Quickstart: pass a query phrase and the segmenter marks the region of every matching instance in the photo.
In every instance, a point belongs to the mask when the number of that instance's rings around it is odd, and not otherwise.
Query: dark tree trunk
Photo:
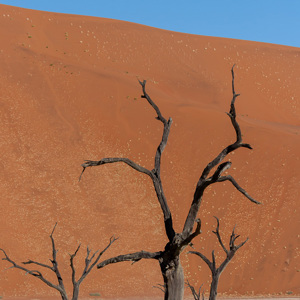
[[[73,293],[72,300],[78,300],[79,294],[79,285],[78,283],[74,285],[73,288]]]
[[[215,275],[214,273],[213,276],[210,289],[210,293],[209,300],[216,300],[217,296],[217,291],[218,285],[220,274],[218,271]]]
[[[68,300],[68,298],[65,292],[60,292],[62,300]]]
[[[173,259],[161,259],[160,263],[161,271],[163,276],[165,287],[165,295],[164,299],[167,300],[181,300],[183,299],[184,291],[184,276],[182,267],[180,261],[179,256],[178,256]]]

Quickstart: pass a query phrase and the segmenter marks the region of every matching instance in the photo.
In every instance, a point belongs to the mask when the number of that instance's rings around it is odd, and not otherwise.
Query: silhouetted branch
[[[166,292],[166,288],[165,284],[158,284],[155,286],[153,286],[153,288],[157,288],[163,292],[164,294]]]
[[[53,236],[55,230],[57,225],[57,223],[56,223],[50,235],[50,237],[52,245],[52,260],[50,260],[53,266],[53,270],[57,278],[59,285],[60,288],[65,291],[65,287],[64,286],[62,277],[58,268],[58,263],[56,258],[57,256],[57,251],[55,247],[55,242]]]
[[[74,259],[76,256],[81,246],[81,244],[79,244],[77,248],[73,254],[69,254],[70,256],[70,265],[72,272],[72,282],[74,286],[76,283],[76,271],[74,265]]]
[[[34,264],[49,269],[55,273],[57,277],[59,284],[57,285],[54,284],[45,278],[41,272],[37,270],[31,270],[23,267],[19,265],[8,256],[4,249],[0,249],[3,253],[5,257],[1,260],[5,260],[12,264],[12,268],[14,268],[19,269],[23,271],[27,274],[31,275],[39,279],[49,286],[50,287],[55,289],[60,293],[63,300],[68,300],[67,296],[63,283],[62,278],[57,276],[60,274],[58,270],[56,259],[56,252],[54,243],[53,238],[52,236],[55,229],[56,225],[55,225],[50,237],[52,241],[53,249],[53,257],[51,261],[53,265],[53,267],[51,267],[45,264],[40,263],[35,261],[29,260],[28,261],[23,263],[24,264]]]
[[[230,168],[232,164],[231,162],[225,162],[221,164],[220,164],[217,169],[214,173],[212,177],[210,179],[212,183],[214,183],[219,179],[221,174]]]
[[[233,151],[241,147],[252,149],[252,147],[248,144],[242,143],[242,136],[241,132],[240,127],[236,119],[235,101],[239,94],[236,94],[234,86],[234,65],[231,70],[232,78],[232,92],[233,94],[230,106],[230,110],[228,114],[236,134],[236,141],[225,148],[210,162],[207,165],[204,169],[197,183],[192,203],[187,217],[184,225],[183,232],[184,237],[187,237],[191,232],[201,204],[202,198],[204,191],[209,185],[214,183],[219,182],[226,180],[230,180],[238,190],[242,193],[250,200],[254,203],[259,204],[259,202],[255,200],[247,194],[244,190],[239,187],[232,177],[229,176],[221,177],[222,173],[231,167],[231,162],[227,162],[220,164],[223,161],[226,156]],[[212,169],[218,165],[219,164],[218,168],[209,179],[208,176]]]
[[[238,245],[235,245],[235,241],[240,237],[240,235],[236,235],[235,232],[235,228],[234,226],[232,233],[230,237],[229,247],[230,251],[235,252],[240,248],[247,242],[249,238],[247,236],[247,239]]]
[[[194,254],[200,257],[208,266],[212,271],[213,269],[213,265],[211,261],[203,254],[201,252],[195,251],[188,251],[188,254]]]
[[[86,168],[96,166],[112,163],[122,162],[126,164],[137,171],[145,174],[151,177],[152,179],[152,172],[147,169],[134,162],[127,158],[122,158],[116,157],[118,158],[103,158],[99,161],[94,161],[88,160],[87,159],[85,163],[81,165],[83,168],[83,170],[79,178],[79,182],[81,179],[82,175]]]
[[[85,261],[85,267],[81,277],[78,281],[78,282],[82,282],[82,281],[90,272],[98,262],[101,257],[106,251],[118,238],[116,238],[113,236],[112,236],[107,246],[99,253],[94,261],[95,262],[92,262],[94,258],[99,251],[98,249],[89,259],[90,251],[88,247],[87,248],[87,253]]]
[[[28,261],[24,262],[21,263],[25,265],[30,264],[35,264],[42,267],[47,268],[53,271],[54,271],[53,267],[49,266],[50,265],[45,264],[30,260],[29,258]]]
[[[142,87],[143,94],[140,98],[145,98],[148,102],[153,108],[157,114],[156,119],[162,122],[164,127],[161,141],[157,149],[155,157],[154,165],[154,169],[150,171],[127,158],[104,158],[98,161],[94,161],[88,160],[82,165],[83,169],[79,179],[80,180],[84,172],[87,167],[98,166],[109,163],[121,162],[125,163],[137,171],[145,174],[151,177],[156,193],[159,202],[164,216],[165,228],[169,241],[172,241],[175,235],[171,213],[163,190],[162,183],[160,175],[161,161],[161,156],[166,146],[172,122],[171,117],[167,120],[163,117],[157,105],[155,104],[146,91],[146,80],[139,82]]]
[[[73,294],[73,299],[77,299],[79,294],[79,287],[82,282],[87,276],[98,262],[101,257],[110,246],[118,239],[113,236],[112,236],[107,246],[100,252],[99,251],[99,250],[95,251],[91,256],[91,251],[88,246],[86,250],[87,252],[85,260],[85,265],[84,269],[80,278],[76,282],[76,271],[74,265],[74,259],[76,256],[80,248],[80,244],[74,253],[75,254],[70,254],[70,264],[72,272]]]
[[[201,290],[203,285],[203,283],[200,287],[198,291],[198,294],[196,291],[194,287],[190,284],[188,280],[187,279],[186,285],[188,286],[192,293],[194,299],[197,300],[201,300],[201,296],[202,296],[202,300],[206,299],[204,297],[204,291],[205,293],[204,289],[201,295]]]
[[[225,268],[235,255],[236,251],[240,248],[247,242],[248,238],[244,241],[238,245],[235,245],[235,242],[239,236],[235,234],[235,226],[233,229],[230,237],[229,244],[229,250],[228,248],[227,250],[222,241],[219,230],[219,220],[216,216],[215,218],[217,221],[216,231],[212,231],[217,237],[219,243],[222,248],[226,254],[226,258],[224,260],[217,269],[216,264],[214,249],[212,252],[212,261],[209,260],[206,256],[199,252],[195,251],[189,251],[188,253],[194,254],[198,256],[207,264],[211,271],[212,275],[212,281],[210,291],[210,295],[209,300],[215,300],[216,298],[219,278],[221,274]]]
[[[104,267],[107,265],[120,262],[129,261],[136,262],[142,259],[159,259],[162,253],[160,252],[153,252],[142,251],[133,253],[130,254],[120,255],[103,261],[97,265],[98,270],[99,269]]]
[[[38,278],[49,286],[55,289],[60,292],[61,296],[64,300],[68,299],[67,296],[61,275],[60,274],[57,263],[56,256],[57,251],[55,247],[55,243],[53,238],[53,234],[55,230],[57,223],[56,223],[50,235],[50,237],[52,245],[52,259],[50,260],[52,264],[52,267],[48,265],[31,260],[26,261],[28,262],[23,262],[24,265],[33,264],[49,269],[55,273],[59,284],[57,285],[56,285],[52,283],[44,277],[40,271],[34,270],[30,270],[19,265],[9,258],[5,251],[2,249],[0,250],[4,253],[5,257],[3,260],[7,260],[9,262],[14,266],[11,267],[16,268],[25,271],[26,273]]]
[[[239,186],[239,185],[231,175],[226,175],[228,176],[222,176],[216,181],[219,182],[230,181],[236,189],[240,192],[247,198],[252,202],[256,204],[260,204],[262,203],[257,201],[249,195],[244,189]]]
[[[190,244],[193,239],[200,234],[201,234],[201,220],[198,218],[196,221],[197,225],[195,231],[186,238],[182,243],[182,245],[186,245]]]
[[[219,220],[215,215],[214,217],[217,221],[216,231],[211,231],[217,236],[219,243],[226,254],[227,256],[228,254],[228,252],[222,241],[221,237],[219,233]]]
[[[146,90],[146,80],[140,81],[139,79],[139,82],[142,87],[143,95],[141,95],[141,98],[143,98],[147,99],[148,103],[153,107],[157,114],[157,119],[163,123],[167,123],[167,121],[162,115],[157,105],[155,104],[147,93]]]
[[[46,264],[41,263],[31,260],[22,263],[25,265],[33,264],[44,268],[49,269],[54,272],[56,276],[58,281],[58,285],[54,284],[45,278],[41,272],[37,270],[31,270],[19,265],[14,261],[10,259],[6,252],[2,249],[0,249],[3,253],[5,257],[1,260],[5,260],[12,264],[12,268],[19,269],[39,279],[45,283],[52,288],[56,289],[60,293],[63,300],[68,300],[67,293],[66,293],[62,278],[59,271],[56,257],[57,253],[53,236],[57,223],[56,223],[51,233],[50,237],[52,245],[52,260],[51,258],[52,267]],[[73,254],[70,254],[70,265],[72,272],[73,295],[72,300],[77,300],[79,295],[79,287],[81,283],[91,271],[98,262],[100,258],[104,253],[117,239],[113,235],[110,240],[107,246],[99,253],[99,249],[90,256],[91,252],[88,246],[87,249],[87,254],[85,260],[85,267],[80,278],[76,282],[76,272],[74,264],[74,260],[77,254],[80,249],[80,245],[78,246]]]

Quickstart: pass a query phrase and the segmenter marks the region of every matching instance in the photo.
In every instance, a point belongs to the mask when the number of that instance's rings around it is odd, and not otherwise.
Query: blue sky
[[[300,47],[300,0],[180,0],[153,0],[149,1],[137,0],[87,0],[83,1],[77,0],[17,0],[1,1],[0,3],[10,5],[40,10],[82,15],[86,15],[123,20],[169,30],[201,35],[223,37],[279,44],[297,47]]]

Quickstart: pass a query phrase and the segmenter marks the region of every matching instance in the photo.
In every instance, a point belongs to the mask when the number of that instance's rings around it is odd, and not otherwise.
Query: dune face
[[[165,31],[125,22],[105,19],[40,12],[0,5],[0,28],[1,154],[0,189],[1,193],[0,246],[19,263],[30,258],[47,264],[51,255],[51,244],[49,236],[55,223],[59,222],[54,235],[58,252],[59,265],[67,288],[71,292],[71,272],[69,266],[69,256],[81,242],[82,247],[76,260],[77,271],[81,274],[87,245],[94,250],[105,248],[113,234],[119,238],[102,258],[143,250],[152,251],[162,250],[167,240],[164,230],[162,213],[149,178],[122,164],[108,165],[87,169],[79,183],[81,164],[85,159],[98,160],[104,157],[127,157],[152,170],[156,148],[161,139],[162,129],[152,108],[141,97],[141,88],[136,79],[147,79],[147,91],[166,117],[172,117],[173,123],[168,143],[162,158],[162,181],[177,231],[181,231],[200,175],[206,164],[235,139],[235,134],[227,114],[231,97],[231,67],[235,62],[236,92],[241,94],[236,103],[238,119],[245,142],[251,144],[254,150],[240,149],[230,155],[232,166],[229,172],[248,193],[264,205],[256,206],[227,183],[215,185],[205,193],[199,215],[202,221],[202,234],[194,240],[194,248],[208,256],[215,249],[217,264],[225,257],[212,232],[215,228],[215,215],[220,219],[220,232],[227,246],[231,231],[235,224],[241,240],[250,238],[220,277],[219,295],[300,295],[299,167],[300,131],[300,49],[292,47],[190,35]],[[100,293],[103,298],[124,297],[162,297],[161,291],[152,287],[163,282],[157,262],[144,260],[134,264],[126,263],[112,265],[100,270],[94,270],[81,285],[80,296],[87,297],[92,293]],[[7,262],[1,260],[0,297],[29,297],[58,296],[57,292],[49,288],[38,280],[10,267]],[[207,267],[199,258],[189,255],[186,250],[181,256],[186,279],[196,287],[204,283],[205,291],[209,289],[210,275]],[[46,275],[54,281],[52,273]]]

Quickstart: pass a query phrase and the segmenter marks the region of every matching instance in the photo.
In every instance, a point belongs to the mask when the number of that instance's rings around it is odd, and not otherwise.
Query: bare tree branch
[[[160,175],[161,159],[161,155],[165,148],[167,143],[171,125],[172,123],[172,119],[166,120],[162,115],[159,109],[147,93],[146,90],[146,80],[139,82],[142,87],[143,94],[141,97],[146,99],[153,108],[157,114],[156,119],[162,122],[164,127],[161,141],[157,149],[155,157],[154,165],[154,169],[151,171],[141,166],[127,158],[104,158],[98,161],[94,161],[88,160],[82,165],[83,169],[79,179],[80,180],[84,172],[87,167],[97,166],[109,163],[121,162],[125,163],[137,171],[145,174],[151,177],[156,193],[159,202],[164,216],[165,228],[166,233],[168,237],[169,241],[172,241],[175,235],[175,232],[173,226],[172,216],[164,193],[161,179]]]
[[[77,248],[73,254],[69,254],[70,256],[70,265],[72,272],[72,279],[73,287],[76,283],[76,278],[75,280],[76,275],[76,271],[74,265],[74,259],[76,256],[81,246],[81,244],[79,244]]]
[[[139,80],[140,85],[142,86],[143,94],[141,97],[147,99],[148,103],[153,107],[157,114],[157,119],[163,123],[167,123],[167,121],[162,115],[157,105],[155,104],[147,93],[146,90],[146,80],[141,81]]]
[[[228,252],[222,241],[219,231],[219,220],[215,215],[214,217],[217,221],[216,231],[211,231],[217,236],[219,243],[226,254],[227,256],[228,254]]]
[[[194,254],[200,257],[208,266],[212,271],[212,263],[205,255],[200,252],[196,251],[188,251],[188,254]]]
[[[153,101],[146,91],[146,80],[142,81],[144,82],[139,81],[142,87],[143,94],[141,97],[146,99],[151,106],[153,107],[157,114],[157,119],[162,122],[164,127],[163,129],[163,133],[161,141],[157,149],[155,157],[154,168],[153,172],[155,175],[153,182],[158,199],[162,210],[164,215],[165,229],[168,238],[170,242],[172,241],[175,236],[175,232],[173,226],[172,216],[164,192],[160,175],[161,161],[162,152],[163,152],[167,144],[169,134],[172,123],[172,119],[170,117],[167,121],[162,115],[157,105]]]
[[[5,251],[2,249],[0,250],[4,253],[5,257],[3,260],[6,260],[12,264],[14,268],[16,268],[25,271],[26,273],[38,278],[49,286],[55,289],[60,292],[62,299],[67,300],[67,296],[63,282],[63,280],[60,274],[56,258],[57,251],[55,247],[55,243],[53,238],[53,234],[57,225],[57,223],[56,223],[50,235],[50,237],[52,245],[52,259],[50,260],[52,264],[52,268],[48,265],[31,260],[26,261],[28,262],[23,262],[23,264],[33,264],[49,269],[54,272],[56,276],[58,281],[58,285],[56,285],[52,283],[44,277],[40,271],[34,270],[30,270],[19,265],[9,258]]]
[[[98,262],[99,260],[102,256],[107,250],[118,238],[116,238],[113,236],[112,236],[107,246],[99,253],[94,261],[95,262],[92,262],[95,257],[95,256],[99,251],[94,252],[94,254],[89,258],[90,251],[87,246],[87,255],[85,261],[85,267],[81,277],[78,281],[80,284],[83,280],[91,271]]]
[[[252,202],[256,204],[260,204],[262,203],[257,201],[249,195],[244,189],[240,187],[233,177],[230,175],[226,175],[228,176],[222,176],[216,181],[219,182],[230,181],[236,189],[240,192],[247,198]]]
[[[5,260],[12,264],[12,268],[19,269],[39,279],[45,283],[49,286],[59,291],[63,300],[68,300],[67,294],[64,287],[62,278],[59,271],[56,256],[57,252],[53,236],[57,223],[56,223],[51,233],[50,237],[52,245],[52,257],[51,261],[53,266],[52,267],[46,264],[41,263],[31,260],[22,263],[25,265],[33,264],[42,267],[49,269],[55,273],[58,281],[58,285],[54,284],[45,278],[41,272],[37,270],[31,270],[21,266],[9,258],[6,252],[2,249],[0,249],[3,253],[5,257],[1,260]],[[87,246],[87,254],[85,260],[85,266],[81,276],[77,282],[76,279],[76,272],[74,264],[74,260],[79,250],[81,245],[78,246],[73,254],[70,254],[70,265],[72,273],[73,295],[72,300],[77,300],[79,295],[79,287],[81,283],[91,271],[98,262],[100,258],[105,252],[118,238],[112,236],[107,246],[100,252],[98,250],[93,253],[90,258],[91,251]]]
[[[201,234],[201,220],[198,218],[196,221],[197,225],[195,231],[186,238],[182,243],[182,245],[187,245],[191,243],[194,238],[200,234]]]
[[[225,162],[221,164],[220,164],[217,169],[213,175],[210,179],[212,183],[215,183],[219,178],[221,174],[231,167],[232,163],[230,162]]]
[[[78,299],[79,293],[79,287],[82,282],[87,276],[98,262],[100,258],[111,245],[118,239],[113,236],[112,236],[107,246],[100,252],[99,251],[99,250],[95,251],[90,258],[91,251],[88,246],[87,248],[87,252],[85,260],[85,265],[84,269],[80,278],[76,282],[76,271],[74,265],[74,259],[76,256],[80,248],[80,244],[74,253],[75,254],[70,255],[70,264],[72,272],[73,293],[73,298],[71,299]]]
[[[53,270],[56,275],[59,285],[60,288],[65,291],[65,289],[62,277],[58,268],[57,255],[57,251],[55,247],[55,242],[53,236],[55,230],[57,225],[57,222],[56,222],[50,236],[51,241],[52,245],[52,258],[51,262],[53,266]]]
[[[53,271],[54,271],[53,267],[49,266],[50,265],[45,264],[30,260],[29,258],[28,261],[24,262],[21,263],[25,265],[30,264],[35,264],[42,267],[47,268]]]
[[[188,280],[187,280],[186,284],[190,289],[192,293],[194,299],[197,300],[201,300],[201,290],[203,285],[203,283],[200,287],[198,291],[198,294],[196,291],[194,287],[190,284]],[[204,300],[204,292],[205,292],[203,289],[202,296],[202,300]]]
[[[226,258],[224,262],[226,262],[226,263],[225,267],[228,263],[233,257],[236,251],[244,245],[248,240],[248,238],[240,244],[239,245],[235,245],[235,241],[240,236],[235,234],[235,226],[233,229],[230,237],[229,244],[229,250],[225,247],[219,232],[219,220],[217,217],[213,217],[215,218],[217,222],[216,229],[215,231],[212,231],[216,236],[220,245],[226,254]],[[215,263],[215,258],[214,251],[212,251],[212,262],[209,261],[202,253],[195,251],[189,251],[188,253],[194,254],[198,256],[209,266],[212,271],[218,271],[219,268],[221,272],[225,266],[221,267],[222,265],[217,269]]]
[[[155,159],[155,169],[157,174],[160,175],[161,157],[161,155],[166,146],[170,129],[172,123],[172,119],[170,117],[168,121],[162,116],[162,115],[159,109],[156,104],[155,104],[147,93],[146,90],[146,80],[142,81],[144,82],[139,81],[142,87],[143,93],[144,94],[140,97],[147,99],[148,103],[153,107],[157,114],[157,119],[163,123],[164,127],[162,139],[157,149]]]
[[[118,158],[103,158],[99,161],[94,161],[88,160],[87,159],[85,163],[81,165],[83,168],[83,170],[80,176],[79,180],[80,180],[85,169],[88,167],[98,166],[106,164],[113,163],[122,162],[126,164],[137,171],[145,174],[151,177],[152,179],[152,172],[147,169],[134,162],[127,158],[122,158],[116,157]]]
[[[229,246],[230,251],[234,251],[235,252],[245,244],[245,243],[250,239],[248,238],[244,241],[238,245],[235,245],[235,241],[240,237],[240,235],[236,235],[235,232],[235,228],[234,226],[232,233],[230,237]]]
[[[206,256],[199,252],[193,251],[187,252],[194,254],[198,256],[207,264],[211,271],[212,275],[212,281],[210,291],[210,295],[209,300],[215,300],[216,298],[219,278],[221,274],[225,268],[227,266],[234,256],[237,250],[243,246],[248,240],[248,237],[245,241],[238,245],[235,245],[235,242],[239,236],[235,234],[235,226],[233,229],[230,237],[229,244],[229,250],[225,247],[222,241],[219,231],[219,220],[216,216],[215,218],[217,221],[216,231],[212,231],[217,237],[219,243],[222,248],[226,254],[226,258],[224,260],[217,269],[216,264],[214,249],[212,252],[212,261],[210,261],[206,257]]]
[[[49,286],[50,287],[56,289],[61,294],[62,298],[62,299],[67,300],[67,295],[63,286],[53,284],[43,276],[41,272],[37,270],[31,270],[23,267],[17,264],[16,262],[9,258],[9,257],[5,251],[5,250],[1,248],[0,251],[2,251],[5,257],[1,259],[4,260],[5,260],[12,264],[12,267],[10,268],[14,268],[19,269],[25,272],[25,273],[35,277],[39,279]]]
[[[222,173],[226,170],[230,168],[232,162],[226,162],[219,165],[217,169],[214,173],[212,177],[207,178],[212,169],[222,162],[227,155],[233,151],[241,147],[252,149],[252,147],[248,144],[242,143],[242,136],[241,132],[240,127],[236,119],[235,101],[239,94],[236,94],[234,86],[234,65],[231,70],[232,78],[232,92],[233,94],[230,106],[230,110],[228,114],[236,134],[236,141],[225,148],[205,167],[196,186],[193,200],[187,217],[184,225],[183,232],[182,232],[184,236],[188,236],[192,230],[193,226],[199,210],[202,199],[203,194],[206,188],[211,184],[217,182],[224,181],[224,177],[220,177]],[[240,190],[248,199],[257,204],[260,204],[249,196],[246,192],[240,188]],[[237,187],[235,184],[235,180],[231,182]],[[230,180],[230,177],[227,177],[227,180]]]
[[[164,293],[166,292],[166,288],[165,284],[158,284],[155,286],[152,287],[155,288],[156,288],[160,290]]]
[[[142,251],[133,253],[130,254],[120,255],[103,261],[97,265],[98,270],[99,269],[104,267],[107,265],[115,263],[127,261],[131,261],[136,262],[142,259],[154,259],[158,260],[161,256],[162,252],[151,252]]]

